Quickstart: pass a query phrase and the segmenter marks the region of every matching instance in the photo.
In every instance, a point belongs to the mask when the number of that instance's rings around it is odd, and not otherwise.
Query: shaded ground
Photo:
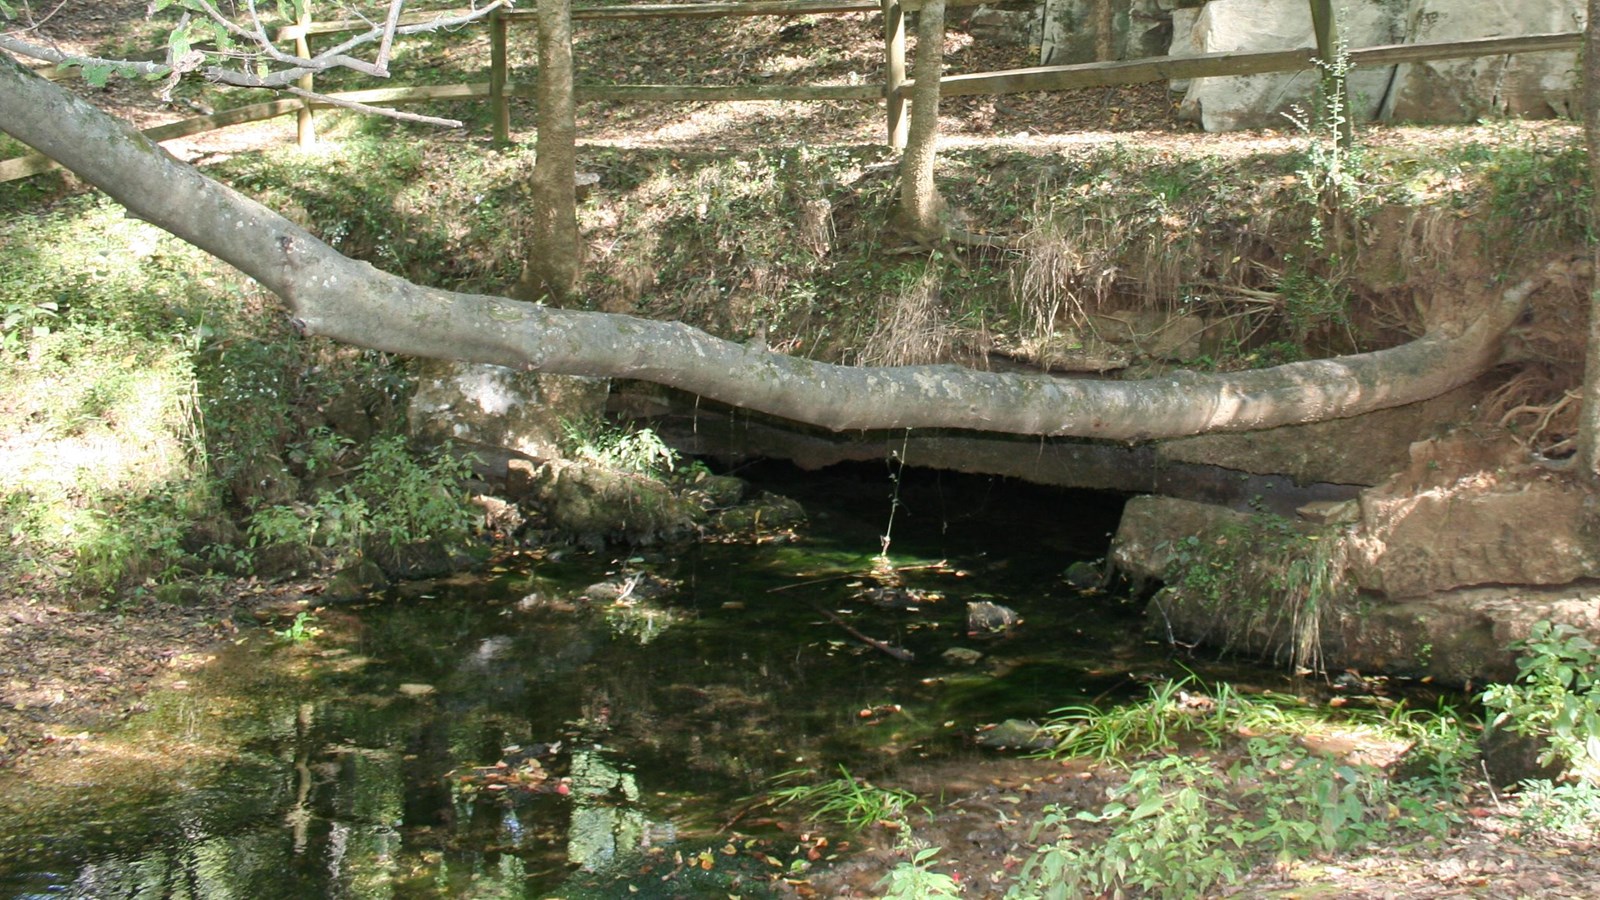
[[[308,586],[242,584],[182,606],[145,596],[123,600],[104,610],[78,611],[32,597],[25,581],[7,581],[0,591],[0,766],[12,766],[26,752],[70,753],[77,733],[107,725],[137,709],[148,691],[205,663],[208,649],[254,623],[253,608],[303,598]],[[1520,834],[1514,810],[1479,784],[1468,803],[1469,817],[1444,846],[1386,847],[1358,856],[1257,870],[1234,895],[1252,897],[1594,897],[1600,878],[1592,844]],[[941,850],[939,870],[959,874],[969,897],[999,896],[990,875],[1014,870],[1030,849],[1029,828],[1047,805],[1098,806],[1115,777],[1048,762],[996,758],[914,773],[904,786],[927,798],[940,798],[931,821],[919,820],[918,835]],[[953,101],[944,108],[946,146],[1022,146],[1047,154],[1075,144],[1123,142],[1187,152],[1249,153],[1302,140],[1295,134],[1198,135],[1176,120],[1173,99],[1162,85]],[[882,108],[866,103],[671,104],[653,108],[591,103],[579,109],[582,141],[592,144],[747,149],[801,140],[814,144],[882,141]],[[705,71],[707,83],[753,77],[841,81],[863,66],[873,47],[871,16],[828,17],[797,42],[780,42],[779,21],[654,29],[650,48],[633,47],[619,69],[588,72],[590,81],[680,81],[688,63],[704,63],[719,39],[739,42],[745,53],[718,52],[721,69]],[[98,48],[143,15],[145,0],[63,3],[45,29],[67,49]],[[794,887],[807,897],[871,897],[874,883],[901,858],[892,851],[893,837],[879,831],[864,839],[870,849]],[[223,130],[167,145],[179,156],[198,160],[288,142],[294,133],[291,118]],[[75,90],[143,127],[189,116],[191,109],[162,107],[147,85],[120,83],[101,91],[72,80]],[[1025,48],[983,48],[955,31],[948,48],[953,72],[1032,65]],[[1462,129],[1394,129],[1364,132],[1367,143],[1400,145],[1462,138]],[[809,48],[836,48],[827,63],[811,65]],[[531,139],[531,118],[523,108],[516,119],[521,139]],[[488,59],[480,37],[465,41],[475,58]],[[1570,123],[1526,127],[1570,131]],[[579,36],[600,46],[609,38]]]
[[[1456,835],[1438,847],[1423,841],[1411,846],[1373,847],[1365,854],[1258,867],[1238,886],[1217,891],[1217,895],[1253,898],[1356,898],[1374,900],[1405,897],[1550,898],[1593,898],[1600,875],[1592,843],[1558,840],[1522,833],[1513,804],[1500,802],[1481,785],[1467,801],[1468,819]],[[1106,802],[1106,789],[1123,781],[1115,769],[1086,769],[1078,763],[1001,758],[979,766],[953,765],[919,772],[902,786],[924,797],[947,797],[932,822],[914,819],[918,837],[941,849],[937,870],[960,876],[967,897],[1000,898],[1006,890],[993,876],[1000,871],[1014,874],[1031,851],[1030,831],[1049,806],[1096,810]],[[878,831],[867,836],[870,849],[796,889],[799,896],[837,898],[881,896],[873,887],[900,858],[892,851],[893,836]],[[1085,843],[1094,840],[1093,827],[1074,823],[1074,831]]]
[[[9,580],[0,595],[0,768],[10,767],[29,754],[71,753],[81,733],[106,728],[142,709],[145,695],[205,664],[218,645],[257,623],[251,612],[261,607],[288,608],[316,587],[299,584],[234,583],[189,598],[183,603],[164,602],[146,591],[102,608],[77,610],[58,600],[42,600],[30,594],[27,577]]]

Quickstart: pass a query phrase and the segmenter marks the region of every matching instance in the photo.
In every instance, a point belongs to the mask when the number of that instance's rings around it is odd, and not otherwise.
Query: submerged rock
[[[750,503],[722,511],[713,519],[712,526],[717,533],[731,537],[749,537],[759,533],[795,527],[805,521],[805,510],[796,500],[764,491],[760,496]]]
[[[1007,607],[987,601],[976,601],[967,603],[968,633],[974,635],[995,634],[1004,632],[1021,623],[1022,619],[1015,611]]]
[[[951,647],[942,652],[941,657],[946,663],[954,665],[974,665],[984,658],[985,654],[975,649],[962,647]]]
[[[1052,748],[1056,741],[1038,725],[1029,721],[1014,719],[1009,719],[979,733],[976,738],[978,745],[998,749],[1011,749],[1042,750]]]
[[[1087,561],[1076,561],[1069,565],[1064,576],[1069,585],[1080,590],[1092,590],[1104,587],[1105,581],[1105,571],[1100,563]]]
[[[389,580],[380,566],[368,560],[362,560],[337,572],[327,581],[322,594],[322,600],[329,602],[343,602],[360,600],[372,593],[384,590],[389,587]]]
[[[678,583],[649,572],[640,572],[591,585],[582,592],[583,596],[596,603],[623,603],[631,601],[651,601],[664,596],[677,589]]]

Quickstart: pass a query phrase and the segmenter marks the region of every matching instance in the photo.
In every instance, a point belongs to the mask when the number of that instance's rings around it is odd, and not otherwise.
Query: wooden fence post
[[[506,88],[509,80],[508,61],[508,20],[503,14],[503,7],[492,12],[490,17],[491,67],[489,86],[489,99],[491,103],[493,139],[496,144],[504,145],[510,143],[510,113]]]
[[[1345,73],[1332,71],[1326,67],[1336,64],[1340,53],[1337,18],[1334,12],[1331,0],[1310,0],[1310,9],[1317,46],[1317,55],[1322,64],[1320,75],[1326,103],[1338,103],[1339,117],[1337,124],[1339,146],[1348,149],[1353,145],[1353,120],[1355,113],[1350,104],[1347,79]]]
[[[309,100],[302,100],[304,106],[297,114],[297,144],[303,149],[316,145],[316,132],[312,109]],[[301,7],[297,23],[302,28],[295,41],[295,53],[302,58],[311,58],[308,30],[312,23],[310,4],[308,0]],[[299,79],[298,85],[302,90],[314,91],[314,75],[309,72]]]
[[[904,13],[900,0],[882,0],[886,61],[885,95],[888,145],[893,149],[900,150],[906,146],[908,133],[908,121],[906,115],[906,100],[900,91],[906,80],[906,64],[905,51],[906,45]]]

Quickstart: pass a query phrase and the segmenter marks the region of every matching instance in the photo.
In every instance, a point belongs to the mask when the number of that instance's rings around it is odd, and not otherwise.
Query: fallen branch
[[[915,655],[910,651],[867,636],[846,622],[836,614],[824,608],[813,604],[814,609],[840,627],[847,633],[861,642],[890,656],[902,662],[912,662]]]

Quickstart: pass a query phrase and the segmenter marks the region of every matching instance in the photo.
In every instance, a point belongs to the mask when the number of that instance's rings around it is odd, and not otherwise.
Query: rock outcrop
[[[1183,56],[1203,53],[1271,51],[1316,46],[1306,0],[1212,0],[1202,3],[1173,0],[1048,0],[1041,6],[1041,65],[1058,65],[1162,55]],[[1351,76],[1351,101],[1359,120],[1423,123],[1468,123],[1484,116],[1543,117],[1577,115],[1577,60],[1575,51],[1546,51],[1357,69]],[[1581,0],[1346,0],[1335,5],[1342,37],[1350,48],[1578,31],[1584,27],[1585,5]],[[1172,85],[1174,91],[1185,92],[1184,110],[1211,131],[1283,126],[1285,111],[1310,107],[1319,74],[1307,72],[1204,78]]]

